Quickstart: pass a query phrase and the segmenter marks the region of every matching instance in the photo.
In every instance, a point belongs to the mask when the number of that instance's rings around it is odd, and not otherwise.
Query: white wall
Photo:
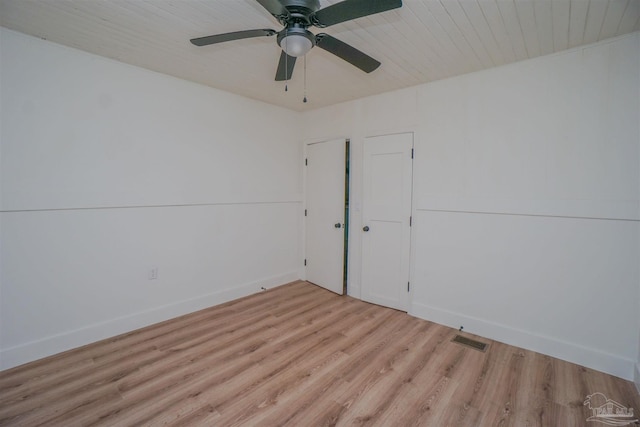
[[[301,149],[296,132],[282,132],[283,127],[297,122],[299,114],[1,29],[0,166],[1,203],[0,212],[0,368],[5,368],[258,291],[261,286],[274,286],[298,278],[301,261],[299,241],[301,222]],[[158,280],[147,279],[150,268],[158,267]]]
[[[631,379],[637,352],[639,303],[637,298],[640,279],[638,268],[639,172],[638,152],[640,143],[637,123],[639,108],[639,38],[637,33],[623,39],[425,86],[419,95],[424,139],[418,142],[415,177],[416,241],[415,290],[413,310],[416,314],[453,326],[465,325],[465,329]]]
[[[638,128],[640,75],[640,34],[635,34],[612,41],[348,103],[305,114],[305,140],[319,140],[337,133],[352,138],[352,207],[361,203],[362,144],[365,136],[409,130],[415,132],[415,144],[412,243],[413,248],[411,314],[488,337],[541,352],[632,380],[637,359],[640,329],[640,275],[637,262],[640,257],[640,132]],[[361,211],[351,209],[350,294],[359,296]]]
[[[635,367],[634,376],[634,381],[637,389],[640,394],[640,318],[638,319],[639,325],[638,349],[637,362]],[[638,305],[640,308],[640,286],[638,292]],[[638,116],[638,124],[639,130],[640,128],[640,110]],[[640,265],[640,251],[639,254],[637,263]],[[638,238],[640,242],[640,226],[638,232]],[[639,163],[640,161],[640,149],[639,151]],[[640,134],[640,129],[638,133]],[[640,79],[640,74],[639,77]]]

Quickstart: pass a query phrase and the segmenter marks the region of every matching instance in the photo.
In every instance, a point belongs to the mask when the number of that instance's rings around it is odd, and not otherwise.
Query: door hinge
[[[410,282],[408,282],[407,287],[407,292],[410,292]]]
[[[305,258],[304,260],[304,266],[308,265],[307,264],[307,260]]]
[[[414,150],[412,147],[411,152],[411,157],[413,160],[414,156]]]
[[[308,160],[309,159],[305,158],[305,166],[309,165],[308,164]]]
[[[304,215],[306,218],[307,214],[307,209],[305,209],[304,211]]]
[[[412,225],[412,216],[410,216],[410,219],[409,224],[411,228]]]

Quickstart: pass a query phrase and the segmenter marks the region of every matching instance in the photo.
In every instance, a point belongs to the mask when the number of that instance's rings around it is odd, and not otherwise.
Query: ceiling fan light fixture
[[[315,44],[315,35],[306,29],[301,27],[290,27],[280,32],[277,39],[278,43],[287,55],[294,57],[298,57],[306,55]]]
[[[313,44],[308,38],[303,35],[295,34],[284,36],[281,46],[286,53],[290,56],[294,57],[298,57],[303,56],[310,51],[313,46]]]

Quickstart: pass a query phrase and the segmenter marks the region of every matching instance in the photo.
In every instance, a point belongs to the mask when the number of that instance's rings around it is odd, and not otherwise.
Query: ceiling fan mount
[[[323,28],[350,20],[402,7],[402,0],[344,0],[321,9],[319,0],[256,0],[285,28],[281,30],[263,29],[246,30],[196,38],[190,40],[195,46],[202,46],[247,38],[277,35],[276,39],[278,44],[282,49],[275,80],[279,81],[291,79],[295,63],[297,57],[306,55],[309,50],[317,46],[335,55],[367,73],[371,72],[381,65],[378,61],[366,54],[326,33],[313,34],[308,28],[312,26]]]
[[[287,26],[290,23],[305,23],[307,26],[314,25],[309,18],[315,12],[320,9],[320,5],[319,0],[281,0],[280,2],[287,12],[288,13],[277,16],[274,15],[283,26]]]

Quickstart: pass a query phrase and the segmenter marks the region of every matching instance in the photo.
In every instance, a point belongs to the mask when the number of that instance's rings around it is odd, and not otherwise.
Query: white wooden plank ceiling
[[[326,32],[382,61],[382,66],[371,74],[367,74],[321,49],[315,47],[307,56],[307,91],[309,103],[302,103],[304,73],[303,60],[298,61],[288,92],[284,92],[284,83],[273,81],[280,51],[274,37],[254,38],[197,48],[189,42],[189,38],[234,31],[262,28],[282,29],[280,25],[256,0],[0,0],[0,26],[113,59],[295,110],[303,111],[552,53],[640,30],[640,0],[405,0],[402,8],[340,24],[325,29],[309,28],[314,32]],[[340,1],[336,0],[320,0],[321,8]]]

